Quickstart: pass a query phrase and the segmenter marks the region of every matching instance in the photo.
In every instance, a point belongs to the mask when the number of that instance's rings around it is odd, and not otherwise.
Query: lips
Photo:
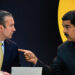
[[[65,33],[64,34],[66,37],[68,41],[72,41],[71,36],[70,38],[69,34]]]
[[[12,36],[14,32],[10,34],[12,35],[10,36]]]

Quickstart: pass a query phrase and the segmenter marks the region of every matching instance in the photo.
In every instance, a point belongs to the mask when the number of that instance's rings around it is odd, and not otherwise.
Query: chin
[[[68,40],[68,41],[73,42],[75,42],[75,40],[69,39]]]
[[[13,37],[9,37],[6,39],[11,39]]]
[[[71,41],[72,41],[74,40],[68,39],[66,40]]]
[[[11,39],[13,37],[8,38]]]

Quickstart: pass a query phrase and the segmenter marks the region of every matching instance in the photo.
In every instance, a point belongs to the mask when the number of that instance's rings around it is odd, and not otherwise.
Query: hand
[[[3,75],[11,75],[11,74],[7,72],[3,72]]]
[[[30,62],[34,64],[36,64],[38,60],[38,59],[34,53],[28,50],[21,49],[17,49],[19,50],[17,51],[24,52],[24,54],[26,61]]]
[[[0,75],[12,75],[10,73],[6,72],[0,71]]]
[[[0,75],[4,75],[2,71],[0,71]]]

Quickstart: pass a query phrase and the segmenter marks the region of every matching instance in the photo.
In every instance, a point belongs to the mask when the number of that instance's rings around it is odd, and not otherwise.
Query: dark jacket
[[[2,68],[2,71],[5,71],[11,73],[11,67],[15,66],[19,66],[20,64],[19,63],[19,59],[18,48],[15,43],[16,42],[14,42],[10,40],[5,40],[4,43],[4,56]]]
[[[36,65],[37,66],[42,66],[43,68],[43,75],[75,75],[75,42],[68,42],[68,41],[64,43],[58,47],[57,55],[53,62],[50,66],[48,64],[48,66],[39,60]]]

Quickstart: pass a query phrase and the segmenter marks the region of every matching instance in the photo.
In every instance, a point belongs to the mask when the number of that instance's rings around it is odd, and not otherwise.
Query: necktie
[[[2,47],[1,48],[2,44],[1,42],[0,45],[0,71],[1,69],[3,60],[3,56]]]

